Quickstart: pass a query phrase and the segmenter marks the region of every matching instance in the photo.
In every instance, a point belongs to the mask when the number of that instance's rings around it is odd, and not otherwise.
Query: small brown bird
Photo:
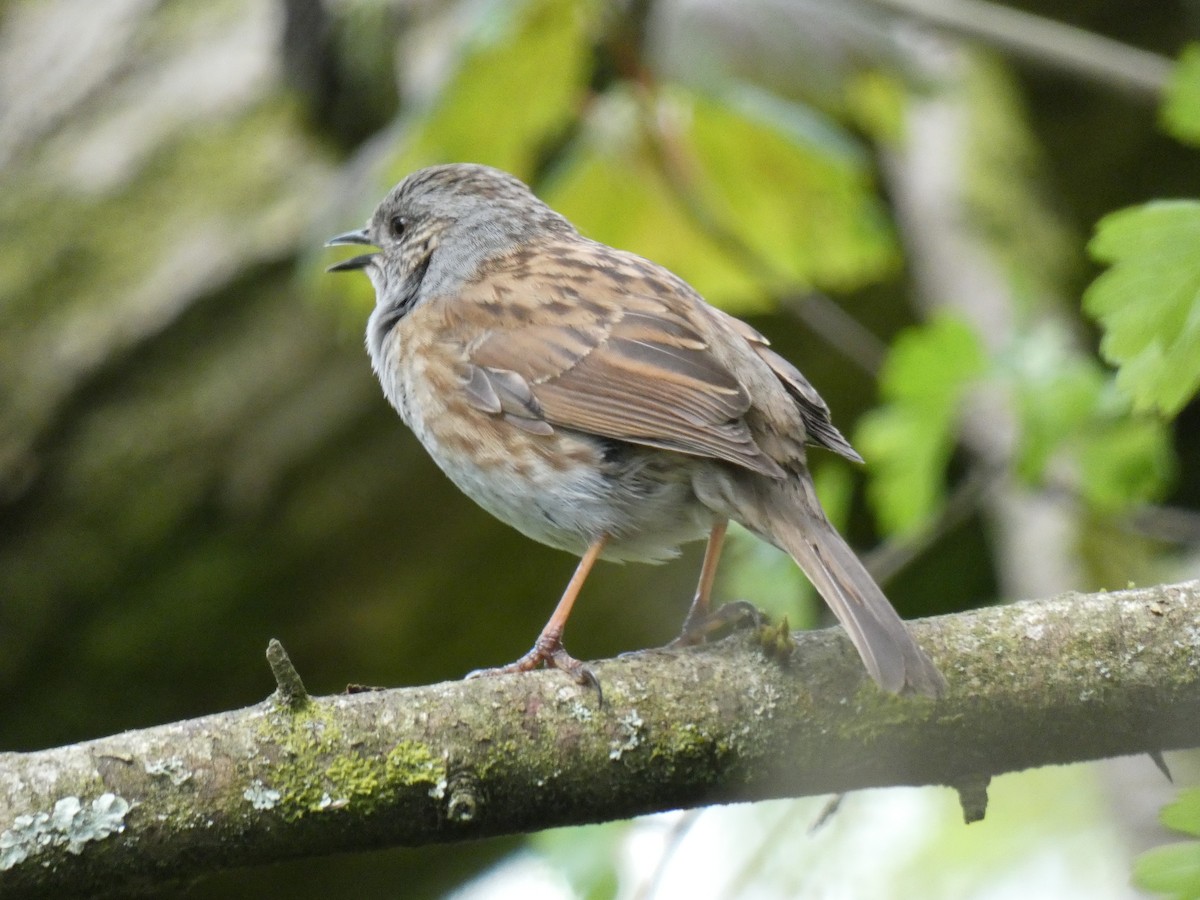
[[[378,301],[368,323],[366,346],[386,396],[450,480],[485,509],[536,541],[574,553],[582,560],[531,652],[500,671],[526,671],[544,664],[587,674],[562,646],[563,629],[575,600],[596,559],[658,562],[677,555],[679,544],[708,536],[707,550],[684,636],[706,618],[721,546],[729,518],[792,555],[848,631],[872,678],[886,691],[939,695],[945,682],[819,505],[806,464],[806,444],[822,446],[857,462],[862,460],[831,422],[826,404],[800,372],[772,350],[761,333],[706,303],[685,281],[650,261],[585,238],[518,179],[496,168],[456,163],[418,170],[395,186],[364,227],[328,241],[379,248],[331,266],[330,271],[365,270]]]

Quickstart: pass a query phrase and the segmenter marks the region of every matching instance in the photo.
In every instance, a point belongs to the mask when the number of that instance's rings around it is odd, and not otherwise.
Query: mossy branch
[[[270,699],[253,707],[40,752],[0,754],[0,895],[6,898],[123,893],[221,869],[355,849],[452,841],[625,817],[664,809],[902,784],[966,786],[971,817],[982,815],[989,776],[1030,767],[1200,745],[1200,580],[1177,585],[1022,603],[914,623],[914,631],[948,677],[951,691],[941,700],[884,696],[864,675],[857,657],[840,629],[801,634],[789,659],[768,655],[750,632],[709,647],[677,652],[649,652],[593,665],[604,686],[604,707],[595,692],[554,671],[282,703]]]

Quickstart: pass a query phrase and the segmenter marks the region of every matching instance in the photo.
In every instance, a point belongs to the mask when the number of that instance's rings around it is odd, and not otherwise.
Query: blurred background
[[[1157,583],[1195,575],[1200,550],[1200,407],[1136,413],[1098,353],[1100,332],[1079,299],[1101,270],[1085,250],[1098,219],[1124,206],[1200,192],[1197,151],[1172,138],[1161,112],[1176,57],[1200,32],[1197,0],[971,3],[960,0],[629,0],[623,4],[574,0],[7,0],[0,16],[0,750],[33,750],[258,702],[274,688],[263,654],[270,637],[282,640],[312,692],[433,682],[512,660],[529,648],[576,563],[495,522],[449,485],[382,399],[361,343],[373,297],[365,277],[323,274],[341,255],[322,241],[360,224],[394,181],[425,163],[477,160],[514,171],[590,236],[665,263],[717,304],[757,326],[818,388],[868,463],[862,470],[816,453],[812,460],[826,505],[907,618],[1074,590]],[[219,875],[187,888],[188,897],[579,897],[1131,897],[1134,856],[1169,839],[1155,817],[1175,791],[1144,757],[1005,777],[995,781],[987,821],[965,828],[952,792],[932,789],[857,793],[813,831],[827,798],[702,811],[467,845],[344,856]],[[699,546],[668,566],[599,567],[566,632],[570,652],[588,659],[667,642],[678,630],[699,570]],[[736,534],[719,589],[814,627],[829,620],[789,561]],[[1197,781],[1194,758],[1169,755],[1177,784]]]

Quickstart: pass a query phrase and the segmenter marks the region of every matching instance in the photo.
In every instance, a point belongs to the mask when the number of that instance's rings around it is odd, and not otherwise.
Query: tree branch
[[[872,0],[876,4],[972,39],[981,40],[1004,51],[1130,92],[1157,100],[1169,79],[1173,63],[1171,59],[1080,28],[986,0]]]
[[[127,892],[224,868],[355,849],[462,840],[629,816],[665,809],[905,784],[947,784],[961,788],[968,814],[981,814],[989,776],[1029,767],[1200,745],[1200,580],[1177,585],[1027,602],[914,623],[915,633],[949,678],[950,692],[942,701],[884,696],[864,675],[856,655],[840,629],[800,634],[790,659],[770,658],[749,633],[695,650],[644,653],[595,664],[606,702],[556,671],[323,698],[288,705],[281,694],[249,708],[40,752],[0,754],[0,896],[11,898]]]

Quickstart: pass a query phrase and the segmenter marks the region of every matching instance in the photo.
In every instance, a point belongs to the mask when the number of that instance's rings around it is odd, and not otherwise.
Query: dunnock
[[[822,446],[857,462],[862,460],[832,424],[825,402],[799,371],[769,348],[767,340],[748,325],[709,305],[678,276],[644,259],[585,238],[512,175],[481,165],[455,164],[425,168],[405,178],[379,205],[365,228],[330,239],[329,245],[362,244],[379,249],[330,266],[330,271],[365,270],[377,292],[365,342],[385,395],[443,471],[483,508],[537,541],[580,555],[579,567],[531,652],[497,671],[526,671],[545,663],[585,677],[588,672],[562,648],[562,630],[585,578],[597,558],[657,562],[676,556],[681,543],[708,536],[707,553],[683,637],[694,635],[709,612],[711,588],[729,518],[793,556],[844,625],[870,674],[885,691],[939,695],[945,682],[819,505],[805,460],[806,444]]]

